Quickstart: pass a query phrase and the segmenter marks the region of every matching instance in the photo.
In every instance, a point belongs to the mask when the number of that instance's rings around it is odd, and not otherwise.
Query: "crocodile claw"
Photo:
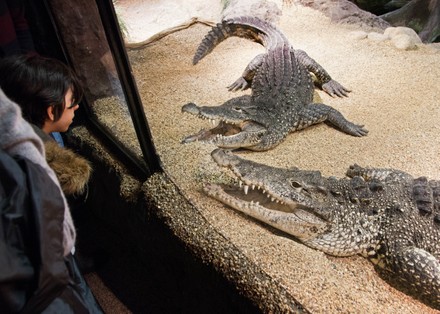
[[[233,92],[241,90],[245,90],[249,88],[250,88],[250,84],[242,77],[240,77],[233,83],[227,87],[228,90]]]
[[[341,97],[348,97],[348,93],[352,92],[351,91],[343,86],[341,84],[334,80],[330,80],[330,81],[322,85],[322,89],[329,95],[332,97],[336,96]]]
[[[367,135],[369,131],[363,127],[365,126],[363,125],[357,125],[353,124],[349,133],[354,136],[359,137],[365,136]]]

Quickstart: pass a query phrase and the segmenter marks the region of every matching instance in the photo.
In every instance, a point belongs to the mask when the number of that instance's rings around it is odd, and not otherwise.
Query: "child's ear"
[[[47,116],[49,120],[54,121],[54,114],[53,112],[54,108],[53,106],[49,106],[48,108],[47,106]]]

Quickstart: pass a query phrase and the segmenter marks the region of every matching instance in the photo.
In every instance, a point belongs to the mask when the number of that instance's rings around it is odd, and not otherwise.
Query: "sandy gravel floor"
[[[240,75],[247,64],[255,55],[265,50],[258,45],[239,38],[229,38],[196,66],[191,65],[192,57],[200,41],[209,30],[208,26],[197,24],[187,29],[174,33],[143,49],[129,52],[130,57],[155,144],[166,172],[175,180],[188,199],[196,203],[200,211],[213,226],[267,273],[282,284],[307,309],[314,313],[425,313],[436,312],[392,287],[379,277],[370,263],[361,257],[333,258],[295,242],[292,238],[245,217],[205,196],[200,190],[202,181],[224,176],[211,160],[210,153],[215,146],[198,143],[180,145],[182,138],[210,125],[206,122],[180,112],[183,105],[189,102],[214,106],[238,95],[228,92],[226,87]],[[319,170],[325,175],[342,176],[350,164],[357,163],[363,166],[391,167],[406,171],[416,176],[424,175],[433,178],[440,178],[438,158],[440,154],[439,98],[440,92],[440,54],[438,49],[424,45],[415,51],[400,51],[387,42],[351,39],[350,34],[356,27],[333,24],[319,12],[299,6],[292,5],[284,9],[279,27],[287,36],[295,48],[303,49],[329,72],[332,77],[353,91],[347,99],[333,98],[319,91],[323,102],[339,110],[351,121],[365,125],[370,132],[366,138],[355,138],[322,124],[291,134],[281,145],[267,152],[240,152],[247,158],[274,166]]]

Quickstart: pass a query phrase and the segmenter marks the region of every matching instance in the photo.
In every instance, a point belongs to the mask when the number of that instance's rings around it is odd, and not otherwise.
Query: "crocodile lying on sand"
[[[251,150],[260,151],[268,150],[280,144],[289,133],[325,121],[344,132],[354,136],[365,136],[368,131],[362,127],[346,120],[341,113],[333,108],[323,104],[313,102],[314,86],[310,72],[316,76],[325,91],[331,95],[347,96],[348,90],[331,78],[323,68],[303,51],[293,49],[285,36],[274,26],[257,18],[249,17],[239,17],[224,21],[213,28],[205,37],[201,43],[194,57],[193,64],[197,63],[208,54],[221,42],[227,38],[233,36],[243,37],[259,43],[266,47],[266,53],[256,56],[246,68],[242,76],[228,88],[233,91],[251,88],[252,94],[234,98],[217,107],[198,106],[193,103],[188,103],[182,107],[182,111],[195,115],[201,118],[220,121],[219,125],[210,130],[202,130],[197,134],[186,137],[182,142],[186,143],[199,140],[212,143],[222,148],[246,148]]]
[[[204,184],[204,191],[210,196],[256,219],[294,236],[307,246],[334,256],[348,256],[360,254],[366,257],[378,266],[393,273],[411,293],[435,307],[440,308],[440,181],[428,180],[424,177],[416,178],[402,171],[387,169],[362,168],[356,164],[347,170],[347,178],[322,177],[320,171],[308,171],[276,168],[246,160],[222,149],[217,149],[212,152],[212,157],[218,165],[229,168],[240,183],[239,187],[220,185],[209,183]]]

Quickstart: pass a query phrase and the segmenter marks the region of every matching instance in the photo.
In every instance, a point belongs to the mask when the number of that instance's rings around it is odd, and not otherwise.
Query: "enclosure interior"
[[[127,53],[156,151],[163,170],[179,188],[183,195],[216,230],[242,252],[258,267],[286,289],[300,303],[312,312],[352,312],[360,308],[379,313],[395,311],[401,313],[430,312],[429,308],[391,286],[378,275],[371,264],[361,257],[334,258],[304,246],[291,237],[234,211],[202,193],[203,182],[230,182],[229,174],[214,163],[210,155],[216,146],[199,142],[181,144],[184,137],[210,127],[207,121],[181,112],[183,104],[191,102],[201,105],[216,106],[232,98],[250,91],[231,93],[225,88],[238,77],[252,58],[266,50],[257,44],[240,38],[231,38],[222,43],[209,55],[197,65],[192,65],[192,58],[197,47],[210,28],[206,23],[189,23],[185,26],[156,40],[136,39],[139,44],[127,43]],[[389,43],[354,39],[353,32],[362,30],[359,26],[334,24],[320,12],[298,5],[285,5],[278,26],[294,47],[305,51],[328,71],[332,77],[353,91],[345,98],[333,98],[318,90],[321,101],[339,110],[351,121],[364,125],[369,131],[368,136],[360,138],[349,136],[323,123],[291,134],[278,146],[266,152],[239,151],[235,153],[245,158],[272,166],[287,168],[294,167],[307,170],[320,170],[323,175],[342,177],[349,166],[356,163],[363,166],[400,169],[416,176],[427,176],[432,179],[440,178],[438,159],[440,154],[438,85],[440,55],[438,49],[423,45],[412,51],[398,50]],[[90,112],[96,120],[112,133],[136,158],[143,159],[142,154],[115,65],[114,58],[106,42],[102,27],[96,20],[100,40],[99,49],[87,53],[95,38],[79,38],[84,53],[75,55],[70,53],[73,65],[87,85],[86,97]],[[121,26],[130,27],[127,15],[120,13],[118,17]],[[222,6],[214,7],[219,11],[208,18],[219,18]],[[98,11],[90,13],[92,18],[99,16]],[[205,16],[196,16],[203,20]]]

